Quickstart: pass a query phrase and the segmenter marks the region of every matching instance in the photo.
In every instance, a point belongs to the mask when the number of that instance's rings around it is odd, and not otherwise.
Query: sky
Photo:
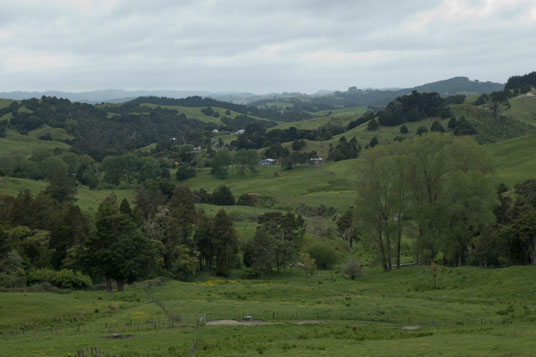
[[[457,76],[504,83],[512,75],[529,73],[536,70],[536,0],[178,0],[3,0],[0,15],[0,91],[35,90],[85,91],[111,88],[153,90],[157,89],[252,92],[257,94],[282,91],[312,93],[320,90],[345,90],[349,87],[368,88],[408,87]]]

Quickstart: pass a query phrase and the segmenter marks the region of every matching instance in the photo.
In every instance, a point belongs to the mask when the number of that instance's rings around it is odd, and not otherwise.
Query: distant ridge
[[[0,98],[18,100],[33,98],[40,98],[44,96],[52,96],[64,98],[74,101],[94,104],[103,102],[116,103],[122,103],[140,97],[147,97],[152,96],[174,98],[185,98],[191,96],[199,96],[208,97],[219,100],[242,104],[251,103],[257,100],[275,97],[285,97],[308,96],[301,93],[270,93],[259,95],[246,92],[220,92],[177,90],[138,90],[106,89],[102,90],[80,92],[52,91],[35,91],[31,92],[25,91],[0,92]],[[320,90],[311,96],[317,98],[333,96],[343,97],[345,102],[349,102],[353,105],[378,106],[383,106],[399,96],[409,93],[413,90],[421,92],[438,92],[442,97],[456,94],[477,95],[504,89],[504,84],[491,82],[481,82],[477,80],[473,81],[466,77],[456,77],[448,79],[425,84],[413,88],[395,89],[359,89],[353,87],[344,92],[335,92]]]

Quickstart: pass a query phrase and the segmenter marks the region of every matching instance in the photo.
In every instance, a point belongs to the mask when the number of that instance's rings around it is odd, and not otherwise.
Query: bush
[[[407,134],[409,131],[406,125],[402,125],[400,128],[400,133],[403,134]]]
[[[239,198],[237,202],[237,205],[246,206],[256,206],[257,204],[257,200],[255,196],[247,193],[243,193]]]
[[[28,284],[36,284],[49,283],[59,288],[66,289],[83,289],[92,286],[92,282],[90,277],[78,272],[68,269],[63,269],[59,271],[55,271],[50,269],[38,269],[31,271],[28,275]]]
[[[374,119],[373,119],[368,123],[367,128],[367,130],[371,131],[376,130],[379,128],[378,122]]]
[[[79,272],[75,272],[69,269],[61,269],[63,270],[57,271],[52,281],[52,285],[65,289],[79,289],[86,288],[92,286],[92,282],[90,277]]]
[[[416,132],[416,134],[420,136],[421,135],[427,133],[428,133],[428,129],[424,126],[420,126],[420,128],[419,126]]]
[[[318,268],[323,269],[329,269],[338,262],[338,255],[335,249],[331,247],[328,243],[318,243],[310,247],[308,251],[309,255],[314,259]]]
[[[186,179],[197,176],[196,175],[196,171],[194,167],[187,165],[183,165],[179,166],[176,172],[176,177],[178,181],[186,180]]]
[[[362,277],[363,273],[362,274],[362,269],[358,261],[353,257],[351,257],[346,263],[343,268],[342,272],[353,280],[357,277],[357,278]]]
[[[230,189],[225,185],[219,185],[214,191],[212,195],[212,203],[216,205],[233,205],[235,204],[235,200]]]

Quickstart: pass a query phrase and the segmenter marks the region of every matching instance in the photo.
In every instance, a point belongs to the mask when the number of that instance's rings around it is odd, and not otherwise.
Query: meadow
[[[383,274],[374,267],[365,268],[363,278],[353,281],[335,271],[320,271],[309,281],[301,270],[295,268],[262,280],[242,280],[238,270],[227,280],[207,276],[196,282],[169,281],[144,289],[145,282],[130,286],[122,293],[106,293],[100,290],[58,293],[46,292],[15,292],[0,295],[0,304],[3,317],[0,323],[0,355],[51,356],[65,355],[90,346],[97,346],[103,351],[118,356],[185,356],[192,350],[196,320],[206,314],[206,324],[199,327],[195,356],[270,355],[374,355],[397,356],[433,355],[456,356],[533,355],[536,351],[536,306],[532,298],[536,292],[535,267],[514,267],[494,270],[469,267],[446,269],[439,278],[439,288],[435,289],[429,267],[414,266]],[[182,319],[171,323],[164,311],[152,301],[154,297],[174,316]],[[105,338],[117,332],[130,338]],[[255,322],[241,322],[244,316],[251,316]]]

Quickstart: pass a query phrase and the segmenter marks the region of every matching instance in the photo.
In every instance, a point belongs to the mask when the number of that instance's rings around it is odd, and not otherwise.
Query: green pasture
[[[509,101],[511,108],[505,111],[505,115],[512,119],[520,121],[533,126],[536,126],[536,96],[521,96],[515,98],[509,99]]]
[[[498,143],[492,144],[487,146],[491,152],[496,169],[496,173],[499,181],[504,183],[511,187],[517,183],[536,178],[536,135],[534,134],[503,141]]]
[[[58,148],[67,149],[71,146],[62,142],[54,141],[48,141],[38,140],[37,138],[42,129],[37,129],[38,132],[33,131],[27,135],[22,135],[11,129],[6,130],[6,137],[0,139],[0,156],[11,156],[20,155],[28,158],[35,149],[51,150]],[[61,131],[62,129],[57,130],[55,129],[51,129],[57,132]]]
[[[320,271],[310,280],[297,268],[272,275],[263,280],[242,280],[240,270],[227,280],[207,276],[196,282],[169,281],[160,286],[150,287],[149,294],[163,304],[172,316],[180,316],[182,321],[171,324],[161,308],[152,302],[141,286],[128,286],[123,293],[114,292],[109,294],[101,290],[57,293],[53,292],[0,292],[1,319],[0,324],[0,356],[62,356],[90,346],[98,346],[101,351],[119,356],[185,356],[191,351],[195,335],[195,321],[206,314],[207,325],[199,327],[195,356],[267,355],[272,356],[337,356],[360,355],[403,356],[502,356],[533,355],[536,351],[536,305],[533,298],[536,293],[536,268],[528,266],[499,269],[486,269],[473,267],[447,268],[439,276],[439,289],[434,289],[430,268],[416,266],[384,273],[373,267],[365,268],[363,278],[353,281],[340,274],[337,270]],[[241,320],[247,315],[265,325],[230,325],[215,320]],[[126,339],[105,338],[114,333],[131,336]]]

